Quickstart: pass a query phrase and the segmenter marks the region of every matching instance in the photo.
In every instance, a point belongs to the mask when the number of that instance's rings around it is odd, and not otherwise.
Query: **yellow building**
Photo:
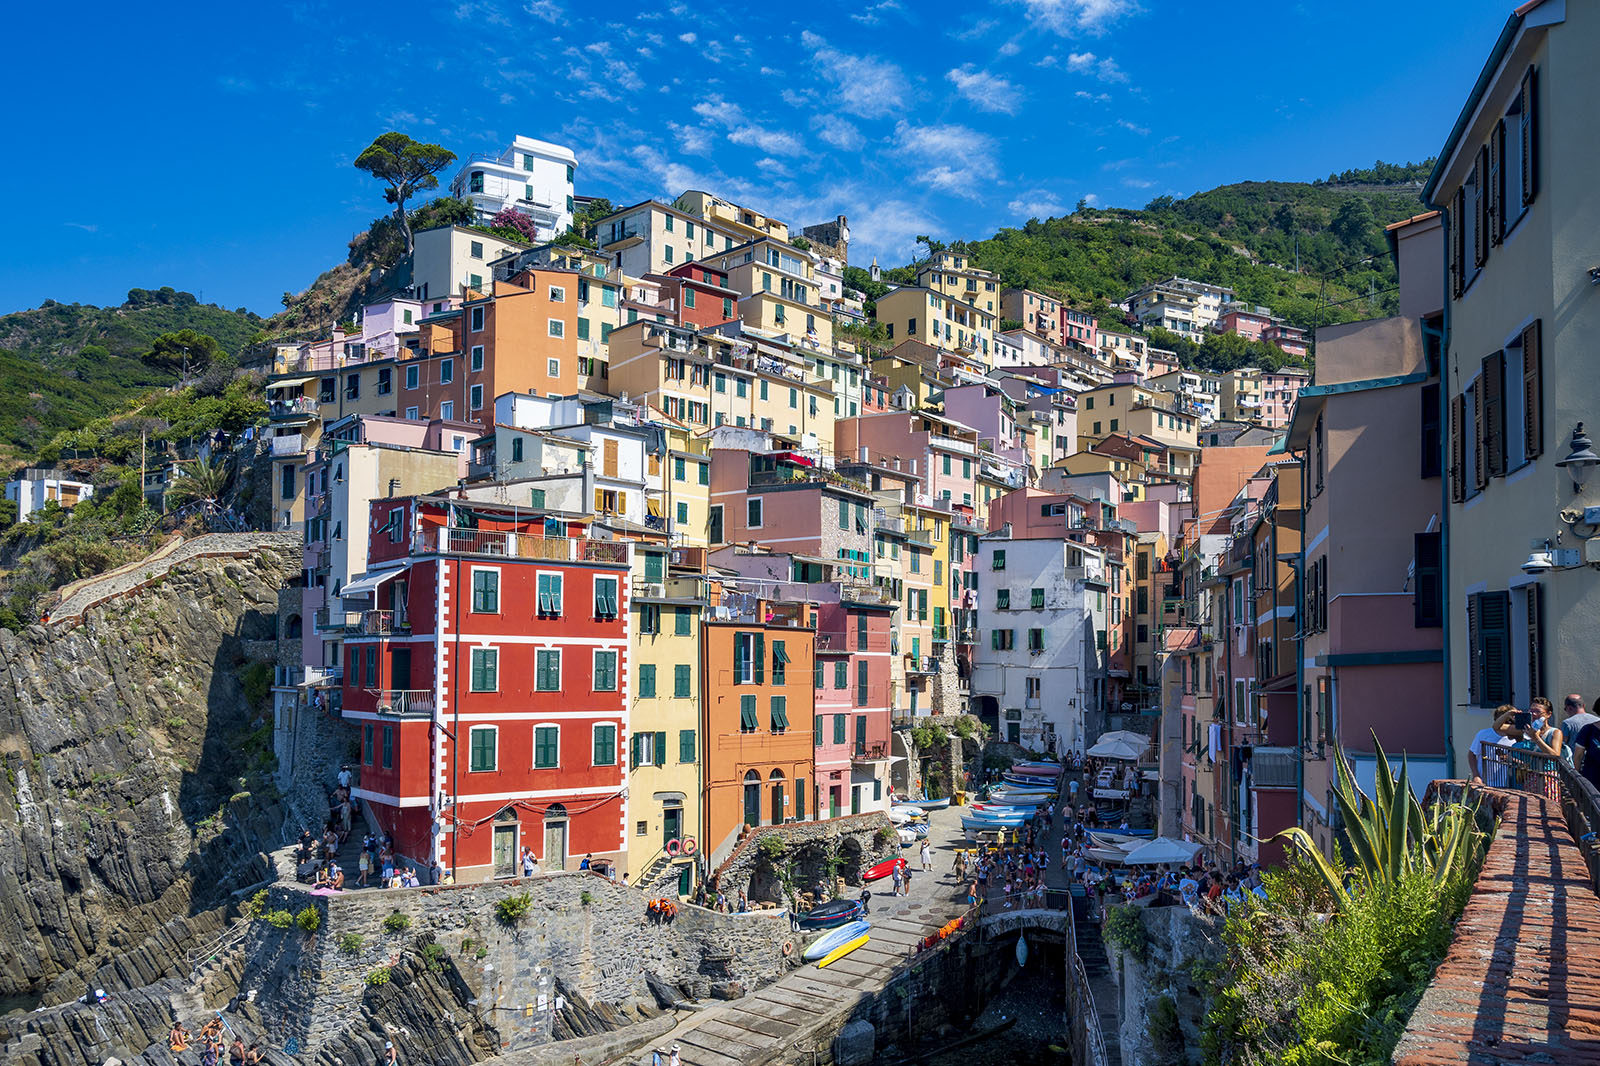
[[[1219,398],[1219,419],[1226,421],[1259,422],[1262,416],[1262,390],[1259,370],[1254,367],[1230,371],[1221,376]]]
[[[738,310],[741,322],[773,336],[788,335],[798,347],[832,351],[832,319],[823,302],[821,285],[817,277],[812,256],[781,241],[762,236],[709,259],[715,268],[727,273],[727,286],[741,293]]]
[[[709,514],[711,460],[702,440],[695,440],[692,451],[688,436],[676,430],[668,430],[668,448],[661,473],[660,513],[659,517],[671,535],[671,545],[704,548],[708,546],[707,538]]]
[[[720,230],[734,235],[736,242],[741,239],[748,241],[769,238],[787,244],[790,240],[789,230],[786,224],[699,190],[689,190],[678,197],[673,206],[683,212],[711,223]]]
[[[935,254],[918,272],[917,283],[952,299],[982,310],[997,318],[1002,314],[1002,287],[999,275],[973,266],[968,255],[955,252],[941,252]]]
[[[1191,475],[1198,456],[1199,416],[1184,409],[1176,395],[1133,383],[1104,385],[1078,394],[1078,450],[1087,450],[1097,442],[1118,433],[1154,440],[1168,449],[1168,465],[1163,472],[1183,476]]]
[[[701,615],[705,607],[703,579],[672,568],[667,550],[643,545],[636,552],[633,575],[630,733],[627,882],[648,889],[660,887],[684,896],[693,890],[694,858],[682,854],[682,841],[693,836],[701,822],[702,767],[699,719]]]
[[[920,286],[904,286],[887,293],[876,301],[875,317],[886,326],[889,341],[897,343],[909,339],[942,348],[968,351],[986,366],[992,362],[994,332],[999,320],[997,315],[932,288]]]

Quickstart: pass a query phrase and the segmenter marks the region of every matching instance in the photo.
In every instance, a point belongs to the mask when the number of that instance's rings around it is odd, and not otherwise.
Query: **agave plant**
[[[1404,757],[1398,779],[1380,743],[1376,745],[1375,794],[1370,798],[1357,783],[1342,750],[1336,750],[1337,779],[1333,793],[1349,846],[1351,866],[1342,872],[1320,851],[1312,837],[1303,828],[1291,827],[1276,836],[1287,840],[1323,879],[1339,910],[1347,909],[1354,891],[1385,893],[1407,875],[1423,871],[1441,885],[1463,864],[1472,862],[1483,838],[1477,827],[1477,806],[1439,801],[1429,813],[1411,791],[1408,766]]]

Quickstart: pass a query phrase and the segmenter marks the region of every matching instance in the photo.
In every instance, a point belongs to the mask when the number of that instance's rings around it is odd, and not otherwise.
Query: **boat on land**
[[[927,810],[908,804],[898,804],[891,808],[890,815],[892,819],[897,815],[901,815],[912,820],[921,820],[927,817]]]
[[[903,857],[896,856],[882,861],[872,866],[862,875],[864,881],[875,881],[892,875],[897,865],[903,871],[908,863]]]
[[[836,949],[858,937],[866,935],[871,925],[867,920],[857,920],[827,931],[807,945],[802,954],[802,959],[807,962],[812,962],[825,957]]]
[[[1054,795],[1032,792],[1016,792],[1001,790],[995,790],[991,794],[988,802],[1000,805],[1037,807],[1049,805],[1054,802]]]
[[[989,819],[970,817],[963,817],[962,822],[962,828],[966,831],[985,832],[1003,830],[1019,830],[1024,823],[1024,819]]]
[[[1040,762],[1018,762],[1009,767],[1011,772],[1028,776],[1051,777],[1058,777],[1062,771],[1060,764]]]
[[[862,934],[836,948],[817,963],[819,968],[826,967],[838,961],[869,942],[869,934],[863,932]]]
[[[951,800],[947,798],[933,800],[907,800],[901,801],[900,806],[920,808],[925,811],[942,810],[949,807]]]
[[[863,916],[863,908],[859,901],[851,900],[833,900],[819,905],[808,912],[798,915],[794,921],[797,929],[828,929],[858,920]]]

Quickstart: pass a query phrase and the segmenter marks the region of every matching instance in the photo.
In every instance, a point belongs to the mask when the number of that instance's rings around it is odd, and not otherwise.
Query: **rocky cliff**
[[[219,922],[209,913],[226,902],[231,891],[266,876],[261,852],[276,844],[282,817],[271,785],[271,663],[248,658],[275,636],[277,591],[299,568],[299,556],[278,538],[264,537],[259,545],[221,557],[192,557],[85,611],[75,624],[0,632],[0,964],[0,999],[57,1002],[78,997],[87,985],[128,989],[190,966],[187,954]]]

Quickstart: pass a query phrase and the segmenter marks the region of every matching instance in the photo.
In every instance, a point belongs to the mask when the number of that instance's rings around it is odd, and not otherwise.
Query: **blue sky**
[[[567,143],[579,154],[578,192],[628,202],[702,187],[801,225],[849,215],[855,261],[905,262],[916,235],[985,237],[999,227],[1070,210],[1078,200],[1127,207],[1245,179],[1307,180],[1375,160],[1421,159],[1438,151],[1512,4],[1482,0],[1197,3],[1190,0],[1019,0],[958,4],[929,0],[739,4],[647,2],[630,18],[625,5],[561,0],[477,0],[468,4],[25,5],[7,14],[13,49],[0,76],[20,157],[0,180],[12,209],[0,248],[0,311],[36,306],[44,299],[118,304],[128,288],[170,285],[265,314],[343,257],[347,240],[385,209],[378,186],[350,164],[375,135],[393,127],[464,155],[500,149],[516,133]]]

